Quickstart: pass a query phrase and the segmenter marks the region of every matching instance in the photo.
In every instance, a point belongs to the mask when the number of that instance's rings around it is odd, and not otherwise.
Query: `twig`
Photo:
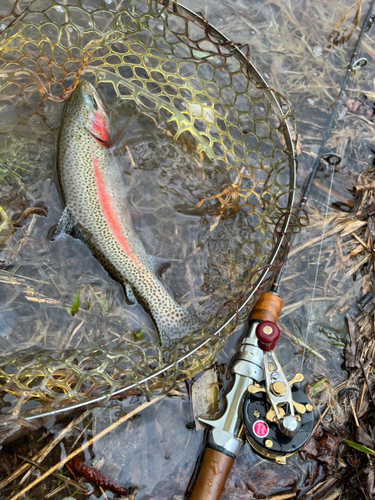
[[[354,187],[354,189],[357,193],[357,191],[366,190],[373,190],[375,187],[375,182],[371,182],[365,185],[358,185]]]
[[[291,499],[296,498],[297,494],[296,490],[295,492],[291,492],[280,494],[270,496],[265,500],[287,500]]]
[[[314,434],[316,431],[321,422],[329,409],[330,408],[328,404],[326,408],[315,425],[314,427],[311,435],[315,435]]]
[[[49,470],[27,486],[20,492],[13,496],[8,500],[17,500],[34,487],[48,477],[54,472],[60,468],[65,464],[84,450],[100,439],[104,436],[139,412],[160,400],[164,396],[159,396],[152,400],[143,404],[131,411],[109,426],[97,435],[92,438],[81,445],[82,446],[68,455],[63,459],[52,467]]]
[[[358,414],[361,415],[361,410],[363,402],[363,400],[366,390],[366,385],[365,381],[364,381],[360,398],[359,406],[358,410]]]
[[[360,426],[355,410],[352,402],[350,396],[349,398],[349,402],[351,407],[355,422],[357,427],[359,428]]]
[[[105,500],[108,500],[108,498],[104,490],[100,485],[99,488],[101,492],[104,497]]]
[[[361,475],[358,470],[357,458],[357,454],[355,449],[353,450],[354,456],[354,464],[357,480],[364,497],[365,500],[368,500],[368,498],[363,488],[360,478]]]
[[[44,496],[45,500],[47,500],[54,497],[56,495],[62,491],[66,488],[66,484],[62,484],[62,485],[58,487],[49,493]]]
[[[282,333],[283,333],[293,341],[297,344],[303,347],[308,350],[317,357],[323,361],[326,361],[326,358],[323,356],[310,346],[294,335],[284,326],[286,325],[282,325]]]
[[[353,233],[353,235],[352,235],[364,248],[365,249],[367,250],[366,242],[365,244],[363,241],[357,234]]]
[[[301,307],[310,301],[309,300],[308,296],[307,298],[284,307],[282,312],[280,316],[280,318],[286,316],[295,310]],[[316,297],[311,301],[334,301],[338,299],[335,297]]]
[[[294,255],[309,247],[314,245],[320,243],[321,241],[322,236],[320,235],[317,237],[309,240],[309,241],[302,245],[296,248],[289,253],[289,258]],[[327,238],[341,231],[343,226],[338,225],[329,231],[325,233],[324,237]]]

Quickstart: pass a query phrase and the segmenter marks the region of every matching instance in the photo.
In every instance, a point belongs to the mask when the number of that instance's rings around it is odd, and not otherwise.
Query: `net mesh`
[[[236,317],[216,334],[216,330],[250,294],[251,284],[265,279],[253,272],[276,263],[275,226],[280,227],[277,236],[291,230],[290,214],[295,186],[295,130],[293,117],[284,98],[267,86],[250,62],[250,51],[228,41],[201,17],[173,2],[126,0],[21,0],[0,2],[0,107],[4,125],[0,140],[1,223],[2,253],[0,321],[9,313],[3,330],[12,341],[1,344],[0,371],[2,424],[98,398],[106,398],[124,388],[137,387],[149,395],[164,392],[209,365],[234,329]],[[141,213],[152,245],[163,239],[165,245],[194,256],[201,247],[207,249],[198,291],[189,289],[195,278],[182,285],[171,277],[170,286],[184,302],[207,320],[207,327],[184,338],[170,353],[165,351],[146,329],[135,339],[130,318],[123,329],[115,291],[99,277],[81,282],[87,304],[81,327],[67,312],[67,291],[83,270],[76,261],[75,274],[63,263],[59,250],[50,246],[36,216],[22,233],[14,231],[14,220],[44,207],[40,199],[47,196],[45,182],[52,170],[54,143],[63,101],[68,98],[80,78],[88,79],[99,91],[108,107],[126,130],[126,146],[115,153],[153,182],[159,183],[159,192],[149,195],[136,175],[127,197],[137,212]],[[188,247],[178,243],[168,229],[177,215],[199,223],[198,238]],[[78,327],[90,341],[70,349]],[[218,306],[231,297],[229,316]],[[61,332],[66,330],[69,341],[59,341]],[[38,132],[30,137],[30,128]]]

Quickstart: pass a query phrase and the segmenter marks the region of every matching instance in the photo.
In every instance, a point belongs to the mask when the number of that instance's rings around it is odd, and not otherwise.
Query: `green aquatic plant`
[[[144,336],[145,330],[139,330],[141,331],[136,331],[133,333],[134,337],[134,340],[137,341],[142,340]]]
[[[73,316],[78,312],[80,304],[80,290],[79,290],[76,296],[72,306],[71,308],[67,308],[68,313],[72,316]]]

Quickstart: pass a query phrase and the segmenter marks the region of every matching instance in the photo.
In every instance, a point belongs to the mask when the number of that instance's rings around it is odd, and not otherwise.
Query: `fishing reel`
[[[249,333],[242,341],[231,368],[234,383],[226,396],[226,408],[222,416],[216,420],[198,419],[210,427],[206,448],[198,476],[190,500],[219,500],[228,475],[236,457],[240,453],[245,437],[255,452],[268,459],[273,460],[280,464],[286,464],[286,458],[298,451],[306,442],[312,434],[314,423],[313,407],[305,394],[296,384],[303,380],[303,375],[299,372],[288,382],[274,351],[280,332],[276,324],[283,304],[282,298],[272,292],[266,292],[261,294],[250,316]]]
[[[299,372],[288,382],[273,350],[280,333],[277,325],[269,321],[264,321],[257,324],[255,331],[258,341],[259,348],[263,350],[263,360],[265,379],[260,384],[256,382],[248,386],[246,395],[243,402],[242,420],[247,440],[254,449],[264,457],[275,460],[277,463],[284,464],[287,457],[293,454],[305,444],[312,432],[314,423],[313,408],[308,398],[302,390],[294,384],[302,382],[304,376]]]

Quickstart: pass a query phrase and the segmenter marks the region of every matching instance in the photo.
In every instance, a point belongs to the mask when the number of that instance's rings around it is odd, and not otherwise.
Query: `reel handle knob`
[[[272,351],[275,347],[278,339],[280,335],[280,331],[277,325],[270,321],[262,321],[257,325],[256,330],[256,335],[258,339],[258,345],[260,349],[266,352]]]

